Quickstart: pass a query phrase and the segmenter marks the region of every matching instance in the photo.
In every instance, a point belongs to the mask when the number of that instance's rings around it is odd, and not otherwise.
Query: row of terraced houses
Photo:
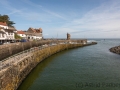
[[[42,28],[38,28],[38,29],[30,27],[29,29],[25,31],[21,30],[17,30],[13,27],[9,27],[6,23],[7,22],[0,22],[0,42],[2,42],[9,41],[7,42],[14,40],[15,40],[15,34],[16,34],[23,38],[24,39],[29,39],[31,40],[38,39],[36,40],[41,39],[43,38],[42,33]]]

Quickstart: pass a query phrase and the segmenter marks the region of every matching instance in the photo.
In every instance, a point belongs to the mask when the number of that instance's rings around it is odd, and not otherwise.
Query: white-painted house
[[[7,22],[0,22],[0,27],[3,27],[3,29],[8,29],[8,27],[6,23]]]
[[[14,37],[15,35],[14,31],[9,29],[4,29],[4,30],[6,34],[6,39],[8,40],[12,40],[16,38]]]
[[[0,30],[0,40],[5,40],[6,38],[6,33]]]
[[[15,39],[14,36],[14,30],[10,29],[9,28],[6,23],[2,22],[0,22],[0,40],[11,40]]]
[[[36,29],[30,27],[28,30],[28,31],[25,32],[26,36],[26,39],[35,39],[39,40],[42,39],[42,28]]]
[[[26,38],[26,35],[24,31],[20,30],[21,31],[17,31],[17,35],[18,35],[23,38]]]

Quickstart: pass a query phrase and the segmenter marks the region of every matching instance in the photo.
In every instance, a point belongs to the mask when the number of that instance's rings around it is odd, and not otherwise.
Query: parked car
[[[27,40],[25,39],[21,39],[20,43],[21,42],[27,42]]]
[[[2,43],[5,44],[10,44],[10,42],[4,42],[6,43]]]
[[[15,43],[15,41],[11,41],[10,43]]]
[[[1,43],[0,41],[0,45],[3,45],[2,41]]]

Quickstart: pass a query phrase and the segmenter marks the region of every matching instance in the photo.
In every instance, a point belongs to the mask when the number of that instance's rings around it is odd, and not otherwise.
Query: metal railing
[[[45,48],[52,46],[49,44],[50,45],[45,46],[47,45],[43,46],[33,47],[27,50],[21,52],[13,55],[7,58],[2,60],[1,62],[0,60],[0,70],[2,69],[6,69],[5,68],[10,66],[16,62],[18,62],[23,58],[27,56],[33,55],[33,51],[34,52],[38,50],[41,50]],[[57,45],[57,44],[56,43],[56,45]]]
[[[36,46],[34,47],[30,46],[32,47],[26,50],[23,49],[23,51],[15,54],[9,57],[4,59],[1,61],[0,62],[0,71],[1,69],[5,69],[5,68],[10,66],[14,64],[15,62],[19,62],[22,58],[32,55],[33,55],[33,52],[38,50],[42,50],[42,49],[56,45],[61,44],[69,44],[66,42],[64,42],[60,43],[62,42],[57,43],[59,42],[54,43],[56,42],[52,42],[48,44],[40,45],[38,44],[36,48]],[[80,43],[72,42],[71,44],[82,44]],[[39,45],[39,46],[38,47],[38,45]]]

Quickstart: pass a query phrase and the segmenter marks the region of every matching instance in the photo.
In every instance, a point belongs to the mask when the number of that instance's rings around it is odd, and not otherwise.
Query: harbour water
[[[93,45],[85,47],[77,48],[64,51],[57,53],[46,59],[37,65],[27,77],[23,82],[18,89],[19,90],[120,90],[120,55],[119,55],[109,52],[109,48],[120,45],[120,41],[119,39],[117,40],[111,39],[113,40],[108,39],[104,40],[98,39],[99,40],[94,40],[98,42],[98,44],[97,45]]]

